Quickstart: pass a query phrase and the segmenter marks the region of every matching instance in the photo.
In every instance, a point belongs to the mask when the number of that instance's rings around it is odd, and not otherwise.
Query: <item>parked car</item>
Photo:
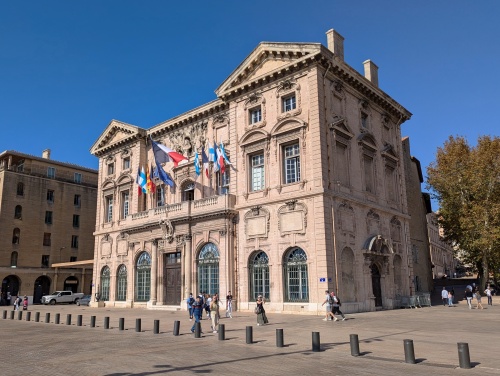
[[[54,305],[57,303],[78,303],[79,299],[80,299],[85,295],[82,293],[74,293],[71,291],[55,291],[54,293],[42,297],[41,302],[43,304],[49,304]]]
[[[76,304],[79,306],[83,305],[84,306],[89,306],[91,299],[91,295],[85,295],[77,301]]]

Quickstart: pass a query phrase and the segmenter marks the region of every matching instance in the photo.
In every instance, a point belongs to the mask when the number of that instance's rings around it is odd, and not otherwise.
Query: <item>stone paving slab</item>
[[[0,375],[24,374],[43,375],[105,375],[109,376],[187,374],[247,375],[258,373],[269,375],[303,374],[326,375],[420,375],[428,372],[437,375],[500,375],[499,339],[496,330],[500,324],[500,300],[495,300],[499,305],[483,310],[469,310],[464,303],[452,308],[440,306],[426,308],[349,314],[346,321],[326,322],[319,316],[268,314],[270,324],[263,327],[256,326],[255,314],[235,312],[232,319],[221,318],[226,328],[226,341],[218,341],[218,334],[209,333],[210,320],[202,320],[203,338],[196,339],[190,332],[191,324],[185,311],[168,311],[137,309],[91,308],[71,305],[31,306],[31,322],[25,322],[26,312],[21,320],[11,320],[9,311],[6,319],[2,319],[4,307],[0,307],[0,348],[3,359]],[[457,342],[465,342],[469,344],[472,369],[467,370],[458,368]],[[413,339],[417,364],[413,365],[404,363],[403,339]],[[361,356],[353,358],[350,354],[349,334],[359,334]],[[312,352],[312,332],[320,332],[321,352]],[[276,332],[278,328],[284,331],[284,348],[276,348]],[[246,344],[246,326],[252,326],[254,343]],[[173,336],[173,322],[180,320],[180,336]],[[153,320],[160,320],[160,334],[153,334]],[[125,318],[125,331],[118,331],[119,317]],[[135,331],[135,318],[141,318],[141,333]],[[89,327],[91,314],[96,316],[96,328]],[[78,314],[83,316],[83,327],[76,326]],[[72,314],[72,325],[66,325],[66,314]],[[104,319],[110,317],[110,329],[104,329]],[[60,313],[60,325],[54,324],[55,313]],[[50,324],[43,323],[47,312],[51,314]],[[35,312],[40,312],[40,322],[35,322]]]

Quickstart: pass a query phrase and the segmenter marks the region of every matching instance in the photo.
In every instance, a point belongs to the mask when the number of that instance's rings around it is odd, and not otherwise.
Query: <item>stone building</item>
[[[364,62],[364,76],[344,62],[344,38],[332,29],[327,32],[327,48],[319,43],[260,43],[216,90],[217,99],[148,129],[112,120],[91,148],[91,153],[99,158],[98,204],[95,237],[94,273],[95,289],[102,299],[94,306],[186,308],[183,302],[190,292],[219,293],[222,298],[231,290],[238,310],[251,310],[258,294],[265,296],[267,311],[316,314],[321,308],[325,290],[335,290],[342,297],[344,312],[370,311],[394,307],[399,296],[414,293],[409,221],[400,127],[412,115],[378,86],[378,67],[370,59]],[[138,194],[136,180],[140,167],[146,169],[153,161],[150,138],[182,154],[189,160],[176,166],[169,162],[163,166],[175,183],[175,189],[156,181],[155,194]],[[215,164],[210,162],[208,175],[195,173],[194,159],[215,142],[223,144],[231,164],[224,173],[214,172]]]
[[[438,213],[432,212],[427,215],[427,221],[431,260],[433,265],[433,278],[453,277],[457,265],[457,261],[454,255],[454,249],[451,244],[444,240],[443,231],[438,222]]]
[[[13,151],[5,151],[0,154],[0,250],[0,275],[2,279],[2,293],[20,294],[32,297],[36,304],[42,296],[54,290],[61,289],[91,293],[92,264],[87,261],[93,258],[93,248],[97,191],[97,171],[67,163],[50,160],[50,150],[44,150],[42,158]],[[67,263],[64,269],[53,267],[55,263]]]

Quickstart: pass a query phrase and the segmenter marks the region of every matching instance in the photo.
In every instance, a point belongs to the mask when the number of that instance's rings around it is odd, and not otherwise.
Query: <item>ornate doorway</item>
[[[179,305],[181,302],[181,255],[180,251],[175,253],[170,253],[165,255],[165,261],[164,288],[165,293],[164,300],[166,305]]]
[[[376,264],[372,264],[370,267],[371,271],[372,284],[373,294],[375,297],[375,306],[378,307],[382,307],[382,294],[380,280],[380,273],[379,269]]]

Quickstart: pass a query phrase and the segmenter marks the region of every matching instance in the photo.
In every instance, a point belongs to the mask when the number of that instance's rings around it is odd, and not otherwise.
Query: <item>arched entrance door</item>
[[[379,269],[376,264],[372,264],[370,267],[371,271],[372,284],[373,294],[375,297],[375,306],[378,307],[382,307],[382,296],[380,280],[380,273]]]
[[[51,283],[50,279],[46,276],[41,276],[36,279],[34,286],[33,298],[33,302],[34,304],[41,303],[41,298],[42,296],[50,294],[50,287]]]
[[[78,288],[79,282],[77,278],[73,276],[71,276],[67,278],[64,283],[64,290],[67,291],[73,291],[71,292],[76,293],[78,292]]]
[[[5,277],[2,282],[2,293],[5,294],[9,293],[12,297],[16,296],[19,292],[20,284],[19,278],[17,276],[13,275],[8,275],[10,276]]]

